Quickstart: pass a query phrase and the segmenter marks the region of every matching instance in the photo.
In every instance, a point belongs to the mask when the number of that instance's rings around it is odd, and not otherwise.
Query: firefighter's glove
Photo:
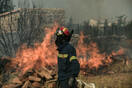
[[[71,76],[68,82],[68,86],[71,87],[74,85],[74,78],[72,77]]]

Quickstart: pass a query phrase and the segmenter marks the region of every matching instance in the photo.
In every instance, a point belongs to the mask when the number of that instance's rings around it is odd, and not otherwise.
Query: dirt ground
[[[132,61],[129,61],[129,64],[125,65],[124,65],[122,61],[118,62],[117,62],[110,65],[106,67],[101,69],[100,72],[103,72],[99,74],[98,73],[96,74],[89,74],[91,73],[84,74],[82,71],[81,69],[81,71],[78,78],[83,81],[87,83],[93,83],[95,84],[95,88],[132,88]],[[0,79],[2,79],[1,77],[3,76],[1,75],[0,74]],[[3,80],[0,80],[0,85],[2,81]],[[12,76],[11,76],[12,78],[14,77]]]
[[[92,76],[84,75],[80,73],[80,79],[86,82],[87,83],[94,83],[96,88],[132,88],[132,64],[130,61],[128,65],[123,65],[122,62],[118,62],[116,63],[115,63],[110,66],[109,66],[101,71],[105,71],[110,73],[105,73],[98,75]]]

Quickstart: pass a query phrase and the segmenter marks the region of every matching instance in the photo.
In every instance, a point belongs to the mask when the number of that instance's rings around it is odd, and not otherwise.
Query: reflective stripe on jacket
[[[80,70],[80,66],[76,56],[76,51],[74,47],[68,43],[65,43],[59,47],[58,48],[57,50],[59,51],[58,58],[58,76],[59,80],[63,80],[67,79],[72,76],[73,77],[77,77]]]

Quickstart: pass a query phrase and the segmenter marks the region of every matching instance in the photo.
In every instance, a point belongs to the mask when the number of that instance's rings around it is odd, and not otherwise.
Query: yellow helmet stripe
[[[68,28],[63,28],[63,33],[66,29]]]

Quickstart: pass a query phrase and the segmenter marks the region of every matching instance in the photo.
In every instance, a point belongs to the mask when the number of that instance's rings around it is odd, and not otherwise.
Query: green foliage
[[[15,6],[13,4],[13,0],[0,0],[0,14],[5,12],[12,11],[13,10]]]

